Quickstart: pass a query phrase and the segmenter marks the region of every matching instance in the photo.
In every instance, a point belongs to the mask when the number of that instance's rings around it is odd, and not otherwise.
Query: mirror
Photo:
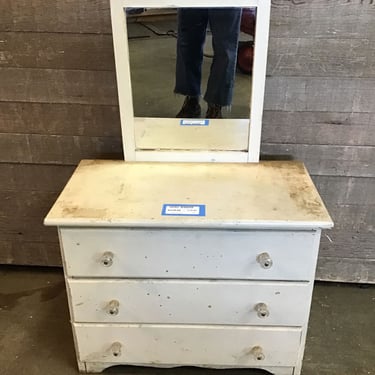
[[[167,0],[160,0],[158,8],[155,0],[111,0],[111,14],[122,134],[125,161],[185,161],[208,162],[257,162],[259,158],[270,14],[271,0],[238,0],[234,9],[231,0],[178,0],[173,5]],[[191,96],[188,115],[179,113],[186,95]],[[211,109],[220,109],[219,116],[207,115],[207,105],[203,98],[212,104]],[[203,21],[190,13],[186,16],[187,12],[206,12]],[[220,13],[223,18],[218,17],[216,23],[211,17],[214,12]],[[198,105],[200,77],[201,96],[200,109],[195,110]],[[185,43],[190,36],[192,43]],[[191,44],[199,45],[191,50]],[[186,66],[196,67],[189,71]],[[221,98],[219,103],[215,102],[217,97]],[[196,26],[200,30],[197,37]],[[212,87],[221,88],[215,91]]]
[[[256,13],[256,8],[211,8],[185,8],[181,9],[167,8],[126,8],[130,66],[134,113],[134,117],[171,118],[203,118],[215,116],[215,109],[207,114],[207,103],[203,97],[216,97],[222,106],[221,113],[224,119],[250,119],[251,76]],[[201,91],[200,105],[201,110],[199,115],[195,98],[187,109],[180,112],[185,97],[182,93],[188,90],[197,90],[200,85]],[[227,56],[220,56],[220,42],[226,43],[225,50],[234,61],[226,61]],[[200,37],[205,39],[203,47],[203,59],[199,54]],[[216,37],[217,52],[215,64],[214,57],[213,41]],[[183,45],[190,37],[195,41],[187,48]],[[201,65],[201,81],[199,85],[199,69]],[[188,59],[191,66],[186,67]],[[229,86],[233,80],[233,89]],[[210,73],[212,67],[211,79],[209,83]]]

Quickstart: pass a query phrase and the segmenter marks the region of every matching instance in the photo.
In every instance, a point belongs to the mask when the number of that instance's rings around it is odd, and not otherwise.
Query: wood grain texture
[[[329,207],[333,209],[335,204],[346,205],[344,204],[353,205],[371,205],[375,204],[375,182],[373,178],[358,178],[350,176],[351,177],[323,176],[314,176],[313,174],[312,178],[320,194]]]
[[[29,242],[55,242],[57,239],[57,233],[56,228],[46,227],[43,224],[43,215],[31,217],[23,216],[0,216],[0,239],[10,241],[21,240]]]
[[[375,113],[359,112],[337,112],[305,111],[301,112],[285,111],[265,111],[263,117],[262,143],[294,143],[301,144],[357,146],[375,146]]]
[[[343,0],[312,0],[308,1],[284,0],[273,0],[272,3],[270,35],[278,37],[302,37],[318,38],[329,37],[334,39],[341,38],[372,38],[374,34],[374,30],[375,6],[372,0],[353,0],[349,1]]]
[[[2,177],[0,180],[0,191],[35,191],[51,193],[57,193],[61,191],[71,176],[75,168],[75,165],[58,165],[11,163],[0,163],[0,174]],[[374,179],[370,178],[363,178],[340,176],[314,176],[313,174],[312,178],[320,194],[325,202],[330,208],[337,204],[342,205],[370,205],[375,204],[375,186]]]
[[[65,185],[80,158],[103,157],[113,158],[121,154],[120,129],[108,0],[45,1],[3,0],[0,15],[0,194],[2,200],[0,226],[0,263],[60,265],[56,233],[41,226],[42,216],[50,202]],[[373,94],[374,78],[375,3],[370,0],[314,0],[306,1],[272,0],[271,23],[264,119],[262,152],[268,157],[303,159],[313,175],[313,179],[335,221],[335,229],[323,233],[317,278],[338,281],[374,281],[374,196],[375,98]]]
[[[5,133],[53,135],[90,136],[113,136],[120,137],[121,133],[118,106],[69,104],[60,103],[0,102],[0,133]],[[319,112],[300,112],[264,111],[262,138],[263,143],[290,143],[320,145],[375,146],[375,113]]]
[[[267,78],[266,83],[265,103],[264,106],[265,110],[291,111],[346,112],[373,112],[375,105],[375,98],[372,94],[375,83],[375,79],[347,78],[325,78],[307,77],[282,76]]]
[[[36,134],[6,134],[0,134],[0,159],[5,162],[76,165],[81,159],[122,159],[122,146],[120,137],[96,137],[55,135],[51,136]],[[375,177],[375,154],[373,146],[356,147],[352,146],[313,145],[293,144],[277,144],[263,143],[261,149],[262,159],[298,160],[303,161],[312,175],[348,176],[361,177]]]
[[[0,75],[0,101],[55,103],[97,104],[108,105],[117,105],[117,93],[114,72],[100,71],[88,71],[10,68],[0,68]],[[277,77],[269,77],[266,81],[265,110],[291,111],[372,112],[375,106],[375,98],[372,94],[375,83],[375,79],[368,79],[354,78],[350,79],[334,78]],[[324,92],[328,95],[316,95],[317,92]]]
[[[61,70],[39,69],[7,68],[0,68],[0,80],[2,84],[0,87],[0,101],[59,103],[96,104],[112,105],[117,104],[117,96],[114,72],[96,71]]]
[[[318,279],[335,281],[330,275],[328,267],[332,266],[336,262],[333,268],[338,278],[336,281],[354,281],[373,282],[373,275],[369,274],[359,280],[351,278],[346,272],[345,268],[340,270],[341,259],[345,259],[349,263],[353,264],[353,269],[355,264],[373,264],[375,258],[373,252],[375,242],[373,231],[369,232],[354,231],[352,232],[346,230],[335,234],[330,231],[323,232],[322,240],[320,248],[320,255],[318,271]],[[39,233],[21,232],[23,227],[19,226],[15,229],[20,231],[11,233],[9,230],[4,235],[4,230],[0,232],[1,237],[0,244],[0,263],[5,264],[21,264],[46,265],[51,266],[60,265],[60,254],[56,231],[52,228],[46,233],[43,227],[36,228]],[[329,264],[321,268],[327,258],[330,260]],[[28,225],[32,225],[30,220]]]
[[[8,263],[9,254],[13,251],[14,264],[27,264],[56,265],[56,263],[43,263],[43,260],[59,259],[59,254],[57,242],[57,231],[53,228],[47,228],[42,225],[43,218],[62,189],[72,174],[74,167],[70,166],[0,163],[0,175],[5,178],[0,179],[0,198],[3,203],[0,214],[0,237],[1,241],[0,262]],[[373,259],[375,246],[374,226],[375,220],[375,186],[374,179],[367,178],[322,176],[313,176],[313,180],[329,210],[335,223],[334,229],[323,232],[320,250],[320,255],[324,257],[339,257],[365,259]],[[27,253],[28,246],[33,249],[36,241],[40,244],[41,253],[34,259],[31,251]],[[31,255],[31,257],[23,260],[21,251]],[[9,247],[11,243],[21,243],[22,247],[17,246]],[[42,256],[44,250],[48,249],[49,253]],[[54,244],[45,246],[44,241]]]
[[[371,260],[375,259],[373,250],[375,245],[375,241],[374,230],[356,229],[351,229],[348,222],[347,228],[335,229],[323,232],[320,248],[320,257],[324,257],[339,258]],[[27,244],[39,243],[43,249],[43,243],[53,243],[55,251],[59,254],[57,231],[52,228],[46,228],[40,224],[44,216],[37,218],[23,218],[14,217],[18,222],[6,223],[0,218],[0,250],[0,259],[4,251],[9,254],[7,248],[15,249],[15,246],[9,247],[12,242],[16,244],[21,242],[28,246]],[[26,259],[18,264],[28,264]],[[52,265],[47,263],[37,263],[40,265]]]
[[[372,36],[374,26],[375,8],[372,0],[354,0],[350,1],[336,0],[327,1],[323,0],[300,1],[282,0],[273,0],[271,15],[271,36],[298,37],[304,36],[320,38],[324,37],[339,38],[364,38]],[[3,0],[0,21],[1,31],[22,31],[92,33],[111,33],[109,10],[109,3],[105,0],[95,0],[91,1],[79,0],[72,2],[47,2],[40,0],[29,1],[25,0]]]
[[[16,0],[2,0],[2,10],[0,14],[0,23],[2,31],[18,31],[27,32],[31,31],[44,32],[69,33],[73,32],[78,33],[111,33],[109,2],[105,0],[96,0],[88,1],[84,0],[70,1]]]
[[[326,77],[356,77],[373,78],[375,75],[375,68],[373,63],[375,56],[375,39],[311,38],[307,34],[296,38],[278,37],[270,37],[270,42],[268,60],[267,75],[272,76],[291,76]]]
[[[0,215],[4,218],[13,214],[14,218],[9,218],[9,223],[13,222],[16,223],[19,217],[32,221],[34,218],[41,222],[48,212],[60,192],[26,191],[0,190],[0,197],[4,202],[1,208]],[[375,215],[375,203],[366,204],[362,202],[358,203],[352,202],[350,203],[343,203],[327,204],[332,217],[336,223],[335,228],[326,233],[332,233],[349,231],[368,232],[374,231]],[[324,194],[330,202],[338,200],[334,194],[330,196]],[[19,202],[13,202],[18,196]]]
[[[0,191],[17,191],[22,192],[27,191],[36,191],[50,193],[60,192],[63,188],[70,178],[76,166],[48,165],[12,163],[6,163],[2,162],[0,165]]]
[[[58,192],[29,191],[0,190],[0,199],[1,203],[0,210],[0,216],[6,217],[11,215],[18,217],[38,218],[39,220],[46,215],[57,198],[59,194]]]
[[[41,242],[34,242],[24,241],[21,239],[15,238],[11,240],[0,240],[0,264],[28,265],[39,266],[61,266],[62,264],[58,241],[52,242],[46,242],[45,240]]]
[[[319,256],[324,257],[340,258],[344,257],[348,259],[352,259],[375,260],[374,252],[373,250],[375,245],[374,230],[366,231],[365,229],[361,230],[345,229],[338,230],[334,229],[335,230],[324,232],[322,237]]]
[[[96,137],[74,136],[51,136],[35,134],[0,134],[0,159],[4,162],[36,163],[39,164],[62,164],[73,165],[77,164],[80,160],[89,158],[104,159],[122,159],[122,146],[121,139],[117,137]]]
[[[106,137],[121,136],[120,120],[117,106],[69,104],[34,103],[26,102],[22,103],[16,102],[0,102],[0,133],[32,134],[47,135],[91,136]]]
[[[336,282],[375,283],[375,259],[361,259],[343,258],[335,256],[336,257],[322,257],[318,260],[318,264],[316,276],[316,280],[332,281]]]
[[[340,39],[300,37],[296,38],[276,37],[270,37],[267,72],[267,76],[340,77],[375,78],[375,67],[373,63],[375,56],[375,41],[368,39]],[[112,36],[104,34],[42,33],[34,32],[30,33],[8,32],[0,32],[1,47],[0,52],[0,66],[4,67],[87,70],[98,70],[115,71]]]
[[[342,205],[333,205],[331,209],[332,216],[334,216],[338,223],[336,228],[332,230],[332,233],[342,236],[343,232],[347,230],[355,231],[358,233],[370,233],[375,231],[375,204],[370,205],[344,204]],[[353,251],[357,251],[354,248]]]
[[[269,76],[281,76],[346,77],[375,77],[375,69],[372,63],[375,55],[375,43],[367,39],[351,40],[295,38],[271,38],[267,72]],[[0,56],[0,66],[7,67],[59,69],[90,70],[114,70],[114,62],[112,40],[112,35],[36,33],[25,34],[12,32],[4,33],[0,34],[2,42]]]
[[[312,175],[354,176],[355,177],[375,177],[375,148],[371,146],[356,147],[350,146],[320,145],[288,144],[274,144],[262,143],[261,152],[263,159],[271,159],[275,158],[282,159],[293,159],[303,161]]]
[[[28,68],[53,69],[94,70],[115,70],[113,51],[112,35],[94,34],[52,33],[43,33],[33,32],[29,33],[17,32],[0,32],[0,66],[5,67]]]

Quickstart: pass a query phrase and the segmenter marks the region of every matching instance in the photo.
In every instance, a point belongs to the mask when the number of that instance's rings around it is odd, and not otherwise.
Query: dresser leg
[[[78,365],[78,369],[80,373],[86,373],[87,371],[86,372],[86,367],[85,362],[78,361],[77,363]]]
[[[275,375],[295,375],[294,370],[296,368],[292,367],[264,367],[261,369],[268,371],[270,374]]]
[[[113,366],[117,365],[121,365],[121,363],[109,363],[91,362],[86,362],[85,365],[85,372],[88,373],[100,373],[104,371],[106,369]]]

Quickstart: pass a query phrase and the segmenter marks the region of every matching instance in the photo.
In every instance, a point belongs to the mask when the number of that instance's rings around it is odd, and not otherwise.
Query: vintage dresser
[[[79,368],[83,372],[100,372],[107,367],[123,364],[168,367],[188,365],[218,368],[263,368],[276,375],[300,375],[305,343],[321,229],[330,228],[333,224],[302,162],[271,161],[254,164],[244,163],[160,163],[84,160],[80,164],[45,220],[46,225],[58,226],[73,331]]]
[[[271,1],[267,0],[177,0],[172,3],[167,0],[110,0],[122,135],[125,161],[91,160],[82,161],[45,220],[46,225],[58,226],[75,345],[79,369],[83,372],[100,372],[110,366],[122,364],[164,367],[197,366],[216,368],[262,368],[276,375],[299,375],[301,371],[321,230],[333,226],[332,222],[303,164],[299,162],[259,161]],[[135,116],[133,105],[126,12],[127,7],[219,7],[256,7],[253,74],[250,81],[249,112],[247,118],[199,120]]]

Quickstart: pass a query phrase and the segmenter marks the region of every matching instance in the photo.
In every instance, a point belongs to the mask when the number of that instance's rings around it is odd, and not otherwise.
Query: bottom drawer
[[[186,325],[132,325],[98,324],[93,325],[85,324],[74,324],[79,360],[85,362],[104,362],[145,365],[169,365],[173,366],[186,365],[219,367],[220,366],[236,367],[295,366],[297,359],[302,329],[296,328],[257,327],[239,326],[208,326]]]

